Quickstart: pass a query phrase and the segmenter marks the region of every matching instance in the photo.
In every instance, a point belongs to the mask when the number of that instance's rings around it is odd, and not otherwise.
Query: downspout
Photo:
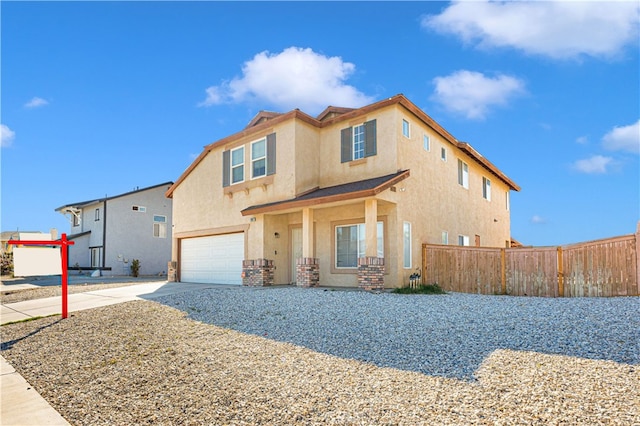
[[[104,271],[104,269],[106,265],[106,241],[107,219],[107,201],[106,198],[103,202],[103,238],[102,249],[103,247],[102,254],[102,268]]]

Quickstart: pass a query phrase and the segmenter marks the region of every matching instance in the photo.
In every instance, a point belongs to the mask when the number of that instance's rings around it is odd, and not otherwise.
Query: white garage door
[[[244,258],[244,233],[230,234],[183,239],[181,241],[181,275],[180,279],[182,282],[228,284],[242,284],[242,262]]]

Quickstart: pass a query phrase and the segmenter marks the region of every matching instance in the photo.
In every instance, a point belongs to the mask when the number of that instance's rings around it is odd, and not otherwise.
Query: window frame
[[[364,123],[352,126],[352,161],[361,159],[365,157],[365,144],[366,140],[365,131],[365,127]]]
[[[230,177],[229,175],[231,185],[241,183],[245,181],[245,172],[244,168],[245,162],[245,149],[244,145],[237,147],[230,150]],[[234,152],[238,151],[242,151],[242,162],[234,165]],[[241,167],[242,171],[242,178],[239,180],[234,180],[234,170]]]
[[[483,194],[482,194],[484,199],[488,201],[491,201],[491,180],[483,176],[483,184],[482,188]]]
[[[423,137],[423,148],[426,152],[430,152],[431,141],[430,140],[430,136],[426,134],[424,134]]]
[[[100,221],[100,209],[98,208],[96,208],[94,214],[94,221]]]
[[[402,119],[402,133],[405,138],[410,138],[411,136],[410,128],[410,124],[408,120],[404,119]]]
[[[153,230],[152,234],[154,238],[167,238],[167,216],[163,215],[159,215],[153,214]],[[155,218],[161,218],[164,220],[158,220]],[[158,231],[156,236],[156,227]]]
[[[447,162],[447,152],[446,147],[441,147],[441,153],[440,157],[443,162]]]
[[[459,234],[458,237],[458,245],[461,246],[470,246],[470,240],[469,236],[463,235],[464,234]]]
[[[356,266],[337,266],[338,260],[338,252],[337,229],[345,227],[361,226],[363,228],[366,226],[364,218],[356,218],[354,219],[331,222],[331,226],[333,234],[331,243],[332,247],[331,273],[342,274],[350,274],[357,273],[357,259],[361,257],[365,257],[366,245],[366,234],[362,240],[358,237],[356,244]],[[388,240],[385,234],[385,228],[387,227],[386,218],[379,216],[377,220],[378,231],[378,255],[382,254],[383,259],[388,250]],[[361,240],[363,245],[360,247]],[[382,247],[382,253],[379,252]]]
[[[469,169],[468,164],[460,159],[458,159],[458,184],[464,188],[467,189],[469,188]]]
[[[443,245],[447,245],[449,244],[448,231],[442,231],[441,236],[441,242]]]
[[[403,269],[412,269],[412,228],[410,222],[404,221],[403,224]]]
[[[267,144],[267,138],[265,137],[258,140],[251,142],[250,146],[251,164],[251,179],[255,179],[265,177],[267,176],[268,151]],[[254,148],[259,143],[263,143],[263,148],[264,154],[260,157],[254,159]],[[263,161],[263,173],[259,175],[255,174],[255,163],[260,162],[258,161]]]

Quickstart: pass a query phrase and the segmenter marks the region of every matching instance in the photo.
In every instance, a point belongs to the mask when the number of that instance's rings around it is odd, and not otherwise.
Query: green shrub
[[[446,294],[446,292],[436,283],[432,284],[426,285],[421,285],[415,288],[407,287],[397,288],[393,290],[393,293],[400,294]]]
[[[133,259],[130,266],[131,272],[133,277],[138,277],[139,275],[140,265],[140,261],[137,259]]]

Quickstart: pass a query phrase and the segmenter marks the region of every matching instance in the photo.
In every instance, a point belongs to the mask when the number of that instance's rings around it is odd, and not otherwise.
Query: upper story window
[[[483,198],[489,201],[491,201],[491,181],[485,177],[483,177]]]
[[[506,191],[505,202],[505,206],[507,211],[511,210],[510,209],[510,195],[509,190]]]
[[[266,139],[262,139],[251,144],[251,156],[252,178],[262,177],[266,175],[266,160],[267,156],[266,149]]]
[[[470,245],[470,241],[468,236],[464,235],[459,235],[458,238],[458,245],[461,246],[468,246]]]
[[[95,221],[99,221],[100,219],[100,211],[97,207],[97,209],[95,209],[94,218]]]
[[[447,160],[447,151],[445,147],[441,147],[441,160],[446,162]]]
[[[75,214],[72,214],[72,226],[75,227],[80,225],[80,219],[79,215]]]
[[[146,211],[146,207],[143,206],[133,205],[132,208],[133,211],[136,211],[141,213],[145,213]]]
[[[430,137],[427,135],[423,135],[423,147],[425,151],[430,151]]]
[[[402,132],[404,137],[409,138],[410,138],[410,125],[408,121],[404,119],[402,121]]]
[[[231,150],[231,183],[233,184],[238,183],[244,181],[244,146]]]
[[[364,158],[365,148],[365,136],[364,125],[353,126],[353,160]]]
[[[377,151],[376,132],[376,120],[372,120],[362,124],[346,128],[341,130],[341,162],[343,163],[367,157],[376,155]]]
[[[444,245],[448,245],[448,232],[446,231],[442,231],[441,238],[441,243]]]
[[[461,160],[458,160],[458,183],[466,189],[468,189],[469,181],[469,176],[468,165]]]
[[[275,174],[276,170],[276,133],[271,133],[265,137],[249,144],[247,149],[250,149],[250,161],[249,166],[251,173],[250,177],[253,179]],[[241,183],[245,181],[245,146],[243,145],[233,149],[224,151],[223,153],[223,187],[227,187],[233,184]]]

